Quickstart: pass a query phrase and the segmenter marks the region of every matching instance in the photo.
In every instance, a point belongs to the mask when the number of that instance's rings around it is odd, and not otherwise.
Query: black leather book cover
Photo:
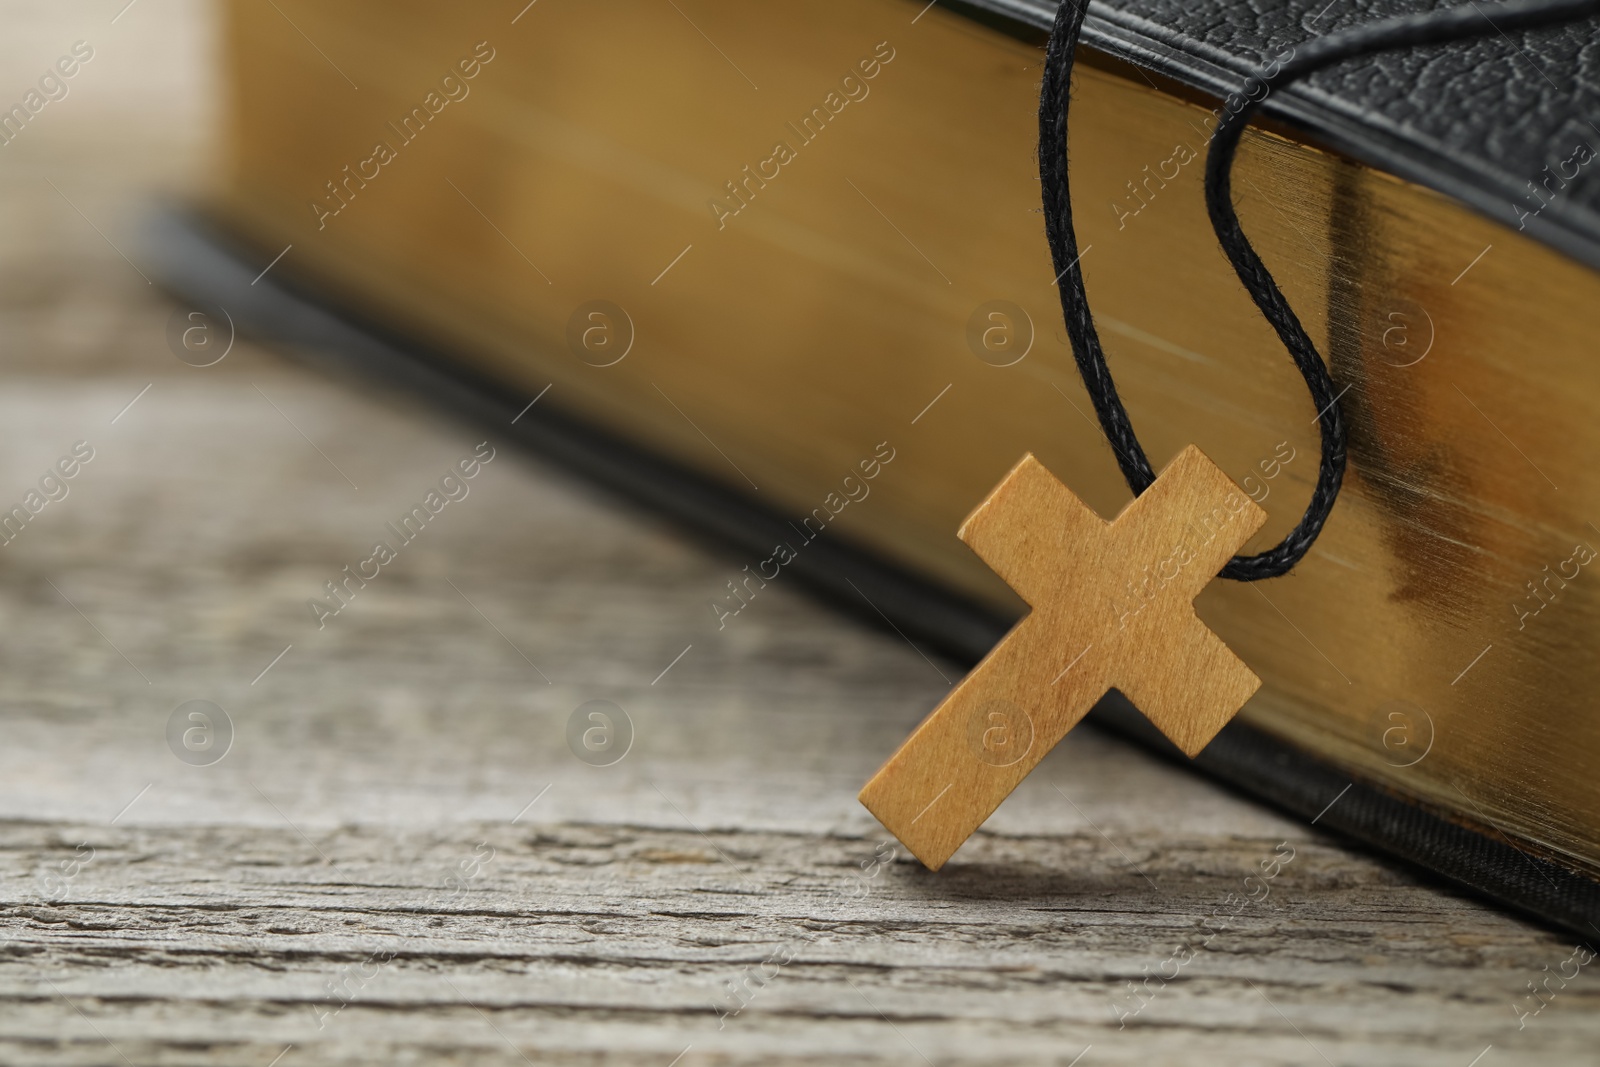
[[[1545,29],[1498,34],[1446,46],[1400,49],[1338,64],[1265,99],[1262,113],[1303,132],[1308,139],[1377,168],[1459,199],[1489,217],[1600,269],[1600,72],[1600,18]],[[1275,60],[1281,62],[1306,40],[1379,19],[1459,5],[1395,0],[1092,0],[1081,38],[1089,46],[1222,100]],[[1019,33],[1041,35],[1049,29],[1057,6],[1052,0],[968,0],[959,6]]]

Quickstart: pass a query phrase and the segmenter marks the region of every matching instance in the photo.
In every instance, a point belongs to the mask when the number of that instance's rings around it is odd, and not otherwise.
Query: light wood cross
[[[1194,613],[1192,599],[1266,520],[1267,514],[1198,449],[1189,445],[1111,524],[1103,520],[1029,454],[1025,456],[964,522],[957,533],[1033,610],[952,691],[860,792],[860,801],[928,867],[937,870],[1107,691],[1115,686],[1187,755],[1195,756],[1255,692],[1261,682]]]

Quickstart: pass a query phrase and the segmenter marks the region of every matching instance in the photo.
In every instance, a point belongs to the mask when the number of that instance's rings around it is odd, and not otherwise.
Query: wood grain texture
[[[863,788],[859,799],[911,852],[937,871],[1112,686],[1122,690],[1182,751],[1195,756],[1260,687],[1260,679],[1195,615],[1192,599],[1265,522],[1268,515],[1192,444],[1170,462],[1151,487],[1108,524],[1028,453],[961,525],[958,535],[1030,605],[1030,613],[960,682]]]
[[[175,361],[163,336],[171,308],[72,205],[137,262],[136,211],[150,189],[191,181],[206,159],[205,7],[139,2],[111,27],[117,4],[1,5],[0,60],[26,85],[65,42],[90,36],[98,57],[57,113],[0,154],[1,500],[19,497],[75,438],[93,441],[98,456],[0,557],[0,1062],[43,1065],[560,1064],[980,1064],[1362,1064],[1439,1067],[1592,1062],[1600,1028],[1600,982],[1588,967],[1520,1027],[1514,1009],[1573,953],[1573,944],[1272,814],[1089,729],[1069,734],[953,861],[935,875],[906,859],[854,799],[855,788],[959,675],[953,665],[842,618],[775,581],[720,632],[705,605],[749,560],[709,551],[551,469],[507,453],[322,631],[304,604],[482,436],[372,386],[325,381],[248,344],[203,372]],[[189,699],[215,700],[234,720],[233,750],[211,767],[181,764],[164,738],[169,714]],[[594,697],[616,701],[634,723],[634,749],[611,768],[580,763],[564,735],[571,711]],[[1295,858],[1265,878],[1283,843]]]
[[[108,1042],[134,1063],[264,1065],[290,1045],[289,1063],[669,1063],[687,1047],[684,1063],[1069,1063],[1092,1044],[1083,1064],[1407,1064],[1464,1067],[1491,1044],[1481,1064],[1591,1060],[1600,995],[1580,979],[1519,1033],[1509,995],[1546,962],[1554,969],[1571,948],[1327,843],[1300,839],[1267,898],[1231,913],[1226,896],[1245,893],[1238,879],[1279,845],[1272,835],[1184,839],[1157,831],[1117,833],[1115,847],[1071,814],[1069,828],[1043,836],[980,834],[959,862],[937,875],[902,860],[865,875],[876,848],[872,836],[566,824],[463,823],[435,829],[349,826],[298,834],[288,827],[178,827],[9,824],[0,829],[8,862],[27,865],[66,856],[84,836],[100,847],[66,902],[8,906],[0,1054],[7,1062],[120,1063]],[[1120,1030],[1116,1013],[1140,1005],[1128,987],[1161,970],[1179,944],[1200,945],[1199,921],[1215,914],[1216,936]],[[484,841],[496,852],[460,893],[442,883]],[[755,990],[736,1014],[729,985]]]

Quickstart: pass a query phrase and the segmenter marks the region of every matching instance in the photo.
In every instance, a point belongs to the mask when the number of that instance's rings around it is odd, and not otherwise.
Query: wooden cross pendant
[[[1032,611],[959,683],[860,792],[860,801],[922,862],[936,871],[1110,688],[1117,688],[1187,755],[1195,756],[1260,686],[1260,681],[1194,613],[1192,600],[1266,520],[1266,513],[1197,448],[1189,445],[1109,524],[1028,454],[963,522],[957,535],[1028,602]]]

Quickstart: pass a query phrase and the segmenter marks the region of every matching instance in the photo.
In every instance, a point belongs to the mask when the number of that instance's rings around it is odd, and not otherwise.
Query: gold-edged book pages
[[[732,0],[697,0],[692,17],[661,3],[437,5],[419,2],[235,1],[228,9],[231,147],[216,206],[267,258],[293,243],[279,269],[317,280],[338,299],[446,346],[479,369],[599,423],[798,517],[819,507],[885,441],[896,458],[829,526],[949,587],[1016,613],[1022,605],[955,537],[962,516],[1029,450],[1107,517],[1128,495],[1091,413],[1061,328],[1038,204],[1034,120],[1041,53],[1023,42],[911,0],[819,0],[751,9]],[[1330,362],[1352,430],[1350,475],[1325,534],[1292,576],[1260,584],[1212,583],[1196,602],[1200,615],[1265,681],[1242,714],[1251,722],[1377,783],[1600,873],[1599,575],[1587,569],[1600,542],[1600,370],[1592,340],[1600,294],[1597,274],[1436,194],[1267,132],[1246,137],[1234,183],[1243,222]],[[1202,207],[1202,168],[1209,109],[1158,89],[1136,71],[1103,63],[1078,68],[1071,171],[1085,276],[1120,389],[1156,467],[1194,442],[1271,513],[1252,549],[1278,540],[1303,510],[1318,465],[1313,413],[1297,374],[1218,252]]]

